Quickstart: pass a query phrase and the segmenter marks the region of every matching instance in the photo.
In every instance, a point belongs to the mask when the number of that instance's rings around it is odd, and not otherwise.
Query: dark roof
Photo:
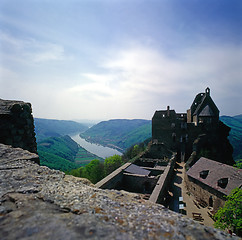
[[[200,96],[199,100],[197,103],[194,99],[194,104],[195,102],[198,104],[193,106],[195,106],[195,111],[194,109],[193,117],[194,115],[205,116],[215,116],[215,113],[219,113],[219,111],[217,107],[210,96],[211,95],[203,94],[202,93],[198,96]],[[201,112],[203,112],[203,115],[201,115]]]
[[[187,171],[187,175],[220,192],[226,195],[229,195],[234,188],[242,186],[242,169],[238,169],[234,167],[218,162],[202,157]],[[225,179],[228,178],[228,182],[225,188],[223,188],[218,185],[218,181],[222,179]],[[200,172],[205,171],[205,170],[209,170],[208,174],[205,179],[200,176]]]
[[[125,172],[135,174],[148,176],[150,173],[151,172],[138,166],[134,164],[132,164],[129,166],[124,170]]]
[[[211,116],[215,116],[214,112],[213,111],[209,105],[206,105],[200,113],[199,116],[207,117]]]

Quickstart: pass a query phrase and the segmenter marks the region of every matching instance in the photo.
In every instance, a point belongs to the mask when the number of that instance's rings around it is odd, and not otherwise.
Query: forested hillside
[[[85,125],[74,121],[61,120],[43,119],[39,118],[35,118],[34,120],[35,126],[35,130],[37,142],[49,137],[58,137],[69,134],[82,132],[88,129],[89,128]]]
[[[133,145],[144,141],[147,139],[151,138],[151,121],[136,119],[134,120],[118,119],[100,122],[84,132],[83,131],[88,128],[84,125],[73,121],[65,121],[42,119],[35,118],[35,128],[38,145],[38,152],[40,156],[41,164],[52,168],[59,169],[64,171],[77,168],[81,166],[84,166],[94,159],[98,159],[98,157],[88,152],[82,148],[68,136],[63,136],[61,135],[82,132],[80,136],[92,142],[108,146],[116,146],[124,151],[123,152]],[[225,116],[220,117],[221,122],[222,121],[231,128],[229,139],[234,149],[234,153],[233,155],[235,160],[242,159],[242,115],[233,117]]]
[[[114,120],[104,121],[97,124],[81,134],[81,138],[82,137],[92,142],[101,144],[105,146],[115,146],[121,148],[118,150],[124,151],[133,145],[142,142],[151,137],[151,121],[147,120],[137,119],[132,120],[122,119],[116,119]]]
[[[230,142],[232,145],[234,149],[233,156],[235,160],[242,159],[242,115],[238,115],[233,117],[227,116],[221,116],[220,119],[223,122],[228,126],[232,128],[231,129],[229,137]]]
[[[60,137],[51,137],[46,139],[39,142],[37,146],[40,159],[40,164],[47,166],[54,169],[65,171],[77,168],[86,165],[94,159],[101,159],[93,154],[88,152],[82,148],[74,141],[68,136],[62,136]]]
[[[112,120],[100,122],[81,134],[81,138],[82,137],[92,142],[98,143],[104,145],[114,145],[120,148],[124,151],[128,149],[132,145],[142,142],[151,137],[151,121],[147,120],[141,120],[137,119],[133,120],[117,119],[116,120]],[[232,117],[228,116],[221,116],[220,119],[222,121],[231,128],[229,138],[230,142],[234,149],[233,156],[235,160],[242,159],[242,115]]]

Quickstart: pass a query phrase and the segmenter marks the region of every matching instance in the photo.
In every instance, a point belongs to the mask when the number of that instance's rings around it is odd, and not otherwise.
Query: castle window
[[[219,187],[223,188],[227,188],[226,187],[228,183],[228,178],[222,178],[220,179],[219,179],[217,183]]]
[[[176,142],[176,133],[172,133],[172,138],[173,142]]]
[[[204,170],[199,173],[201,178],[206,179],[207,175],[208,177],[209,170]]]

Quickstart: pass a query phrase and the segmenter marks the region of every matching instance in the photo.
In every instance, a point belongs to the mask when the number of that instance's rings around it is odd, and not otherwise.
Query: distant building
[[[197,94],[189,110],[185,113],[177,113],[168,106],[166,110],[160,110],[155,112],[152,121],[152,143],[156,145],[151,147],[151,150],[159,149],[158,145],[161,144],[170,150],[177,153],[179,158],[183,161],[187,161],[193,152],[197,155],[207,153],[206,157],[231,165],[233,165],[234,161],[232,157],[232,147],[227,138],[229,134],[230,128],[221,122],[219,120],[219,111],[216,105],[210,95],[210,89],[206,88],[204,93]],[[191,165],[198,159],[194,158]]]
[[[188,191],[192,193],[196,197],[198,201],[202,201],[206,203],[216,211],[217,210],[224,205],[225,200],[226,200],[225,196],[229,195],[233,189],[237,187],[242,188],[242,169],[238,169],[234,167],[215,161],[202,157],[187,171],[186,184]]]

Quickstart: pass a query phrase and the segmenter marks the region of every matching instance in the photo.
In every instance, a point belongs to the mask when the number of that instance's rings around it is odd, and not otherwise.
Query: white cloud
[[[220,46],[198,47],[177,53],[175,57],[168,56],[162,51],[157,51],[154,49],[141,46],[137,46],[133,48],[121,49],[117,49],[114,54],[104,56],[105,60],[100,63],[105,73],[88,73],[82,74],[82,77],[89,80],[82,84],[69,88],[69,92],[79,93],[80,98],[88,96],[90,100],[89,104],[92,105],[91,101],[97,101],[93,105],[93,109],[103,109],[104,104],[106,107],[106,111],[110,111],[109,117],[118,115],[122,108],[123,116],[130,115],[126,117],[149,117],[143,112],[149,112],[150,108],[156,109],[157,105],[161,108],[171,104],[178,111],[185,111],[190,105],[197,93],[204,91],[207,86],[211,87],[212,95],[216,99],[220,101],[218,104],[223,106],[223,99],[230,97],[232,102],[239,98],[238,93],[242,91],[241,81],[242,71],[239,64],[242,60],[241,54],[241,50],[232,46]],[[116,105],[116,109],[112,104]]]
[[[162,50],[137,44],[127,47],[121,47],[107,51],[99,60],[91,71],[80,70],[76,67],[66,66],[73,70],[71,77],[60,69],[56,77],[56,72],[50,73],[49,71],[32,73],[28,76],[26,72],[21,73],[13,69],[4,67],[0,68],[1,84],[0,94],[7,99],[8,94],[22,100],[30,101],[33,105],[34,113],[39,117],[44,117],[64,119],[75,119],[82,118],[99,119],[122,118],[151,118],[155,110],[165,108],[168,104],[178,112],[184,112],[190,105],[197,93],[204,91],[208,85],[211,89],[212,97],[222,112],[228,114],[240,114],[233,106],[241,104],[241,97],[242,85],[241,81],[242,71],[240,64],[242,60],[241,51],[238,47],[217,45],[218,46],[198,46],[168,55]],[[21,53],[20,58],[24,56],[29,62],[33,61],[43,64],[45,70],[49,68],[49,61],[65,60],[65,52],[62,46],[49,43],[37,42],[33,40],[19,41],[13,38],[9,38],[10,44],[15,50]],[[27,83],[26,78],[31,79]],[[5,35],[5,42],[8,40]],[[40,80],[44,76],[44,81]]]
[[[2,47],[1,51],[6,57],[19,62],[30,63],[41,63],[49,61],[58,61],[62,60],[66,57],[65,54],[64,47],[58,44],[52,43],[50,42],[38,41],[32,38],[17,38],[3,32],[0,32],[0,40]]]

